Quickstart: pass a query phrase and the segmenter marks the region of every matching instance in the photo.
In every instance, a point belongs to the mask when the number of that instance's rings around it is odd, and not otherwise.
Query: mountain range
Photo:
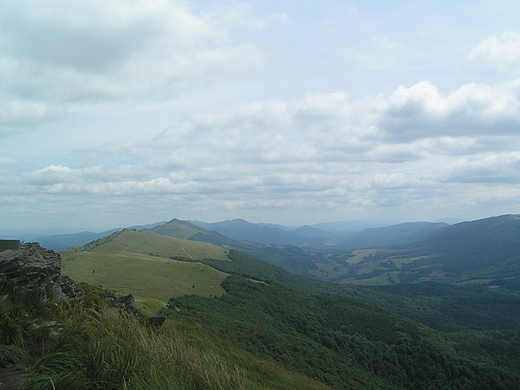
[[[241,219],[213,223],[191,222],[205,229],[215,231],[223,235],[237,240],[278,245],[294,245],[311,252],[331,253],[342,250],[363,249],[408,243],[420,240],[427,237],[436,231],[449,225],[445,223],[435,223],[421,222],[405,223],[381,227],[373,227],[354,232],[346,231],[330,231],[307,225],[293,229],[278,227],[273,227],[262,224],[253,224]]]
[[[207,230],[212,230],[233,239],[266,244],[289,245],[300,246],[306,250],[324,252],[345,249],[358,249],[396,243],[410,242],[422,237],[416,230],[428,229],[448,225],[444,222],[429,223],[425,222],[407,223],[395,225],[381,222],[359,221],[348,221],[293,227],[261,223],[256,224],[248,222],[242,219],[235,219],[214,223],[209,223],[198,221],[185,221]],[[45,234],[22,230],[5,231],[0,232],[3,238],[28,240],[40,242],[43,246],[53,250],[62,251],[84,244],[122,229],[123,227],[101,232],[82,231],[73,233]],[[149,229],[167,223],[163,221],[152,224],[131,226],[125,228],[134,228],[138,230]],[[378,228],[384,229],[379,233]],[[391,234],[386,238],[382,237]],[[391,232],[395,229],[395,233]]]
[[[224,261],[233,253],[245,253],[233,245],[259,252],[271,253],[272,259],[283,256],[283,248],[232,240],[213,231],[205,230],[186,221],[174,220],[144,231],[127,229],[63,253],[64,269],[74,278],[81,278],[94,285],[109,283],[111,288],[122,294],[129,293],[128,285],[141,301],[152,300],[146,304],[152,307],[164,306],[169,298],[192,293],[205,296],[217,296],[223,291],[218,287],[224,274],[213,274],[213,269],[227,275],[238,274],[261,280],[277,280],[308,293],[345,298],[369,303],[407,316],[440,330],[477,329],[513,329],[520,324],[520,305],[514,304],[519,282],[518,258],[520,250],[512,247],[520,229],[519,216],[507,215],[452,226],[426,240],[409,246],[390,249],[358,251],[335,254],[331,258],[309,256],[306,261],[316,261],[316,267],[325,267],[317,261],[343,262],[354,271],[347,275],[354,281],[374,281],[376,273],[380,279],[389,278],[387,270],[381,267],[396,268],[389,274],[405,280],[376,287],[377,283],[328,283],[298,275],[252,256],[234,256],[235,261]],[[489,249],[488,256],[469,266],[466,257],[456,257],[457,244],[450,248],[446,241],[456,242],[466,236],[469,231],[482,234],[473,238],[484,247],[494,246],[494,252]],[[406,278],[417,277],[417,273],[434,276],[449,274],[443,268],[452,272],[447,277],[416,281],[412,284],[406,283]],[[471,315],[461,316],[466,311],[465,301],[471,302]],[[297,248],[288,247],[286,254],[299,253]],[[127,278],[121,278],[118,269],[123,266]],[[408,263],[402,259],[413,255],[416,261]],[[511,240],[504,238],[504,229],[511,232]],[[493,273],[494,278],[483,279],[482,274]],[[458,268],[465,271],[461,274],[454,271]]]
[[[6,367],[13,364],[32,364],[27,357],[37,343],[48,344],[28,373],[28,388],[112,388],[145,389],[153,378],[156,389],[172,389],[174,378],[183,377],[184,389],[250,388],[255,389],[363,389],[416,390],[519,389],[520,381],[520,215],[511,214],[452,224],[444,222],[413,222],[348,231],[309,226],[291,227],[252,223],[239,219],[213,223],[176,220],[98,233],[87,232],[39,238],[42,245],[61,249],[61,273],[85,289],[84,307],[67,313],[52,303],[52,293],[41,302],[46,308],[13,296],[11,289],[0,301],[0,333],[7,344],[0,345],[0,380]],[[102,297],[112,295],[133,296],[139,309],[138,318],[102,309]],[[164,320],[165,329],[151,329],[147,316]],[[34,332],[44,322],[61,330],[55,335],[50,329]],[[178,367],[164,383],[165,373],[156,370],[158,360],[165,371]],[[6,256],[16,260],[16,252]]]
[[[519,216],[507,215],[449,226],[436,226],[418,241],[397,244],[384,248],[356,249],[330,253],[309,253],[296,246],[267,244],[237,240],[188,222],[175,219],[143,230],[125,229],[63,253],[63,271],[74,279],[116,290],[120,293],[134,293],[141,308],[150,313],[158,313],[178,323],[191,323],[256,356],[310,377],[336,389],[516,389],[520,384],[519,362],[520,296],[517,284],[520,222]],[[395,278],[395,284],[387,283],[383,286],[361,286],[348,283],[329,283],[289,272],[275,264],[283,258],[282,264],[309,270],[336,272],[333,267],[344,267],[352,281],[374,280],[377,269],[386,267],[382,276]],[[396,227],[396,237],[423,230],[425,225],[412,224]],[[260,260],[238,248],[271,256],[271,263]],[[444,275],[434,282],[433,275]],[[415,283],[406,283],[407,277]]]
[[[504,215],[474,221],[458,223],[451,225],[441,222],[413,222],[374,228],[369,228],[356,232],[327,231],[313,226],[289,227],[250,223],[241,219],[212,223],[182,221],[177,219],[144,226],[134,226],[133,229],[153,232],[164,235],[196,241],[201,241],[245,252],[259,259],[279,266],[296,274],[328,282],[370,285],[383,285],[424,281],[433,281],[453,283],[490,283],[496,286],[517,283],[518,267],[518,237],[520,230],[518,215]],[[36,238],[43,247],[60,251],[66,250],[108,236],[118,229],[99,233],[85,232]]]

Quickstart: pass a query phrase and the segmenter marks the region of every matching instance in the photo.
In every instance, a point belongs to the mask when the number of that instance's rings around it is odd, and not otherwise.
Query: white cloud
[[[119,198],[131,203],[148,196],[165,197],[181,204],[197,204],[201,207],[236,207],[246,209],[250,207],[312,207],[341,210],[352,208],[386,209],[415,207],[434,208],[436,202],[448,195],[455,183],[462,186],[472,183],[481,187],[493,183],[518,183],[519,156],[515,149],[520,143],[517,135],[508,128],[494,128],[498,123],[515,122],[515,84],[495,86],[468,84],[444,97],[432,83],[422,82],[409,88],[399,87],[390,97],[374,96],[352,101],[345,92],[308,94],[300,99],[288,100],[274,99],[239,105],[233,110],[200,113],[148,139],[124,144],[109,144],[78,154],[79,168],[55,165],[23,174],[19,186],[36,192],[66,198],[73,195],[80,197],[96,196],[111,202]],[[476,130],[468,130],[471,126],[488,121]]]
[[[502,79],[518,75],[520,34],[495,34],[500,28],[510,30],[515,25],[483,24],[469,26],[474,9],[440,3],[426,13],[421,2],[410,7],[366,4],[355,9],[352,5],[243,2],[200,3],[180,0],[59,0],[19,2],[8,0],[0,2],[0,138],[0,212],[10,208],[25,216],[30,206],[42,215],[92,215],[95,209],[108,218],[135,213],[159,221],[171,216],[212,220],[219,213],[225,218],[255,216],[301,220],[307,212],[320,220],[362,217],[362,213],[380,218],[426,213],[440,217],[500,198],[502,204],[517,205],[520,138],[520,79]],[[479,34],[491,34],[478,45]],[[481,23],[489,18],[478,10]],[[494,66],[505,74],[485,69]],[[468,59],[462,56],[476,46]],[[34,128],[33,134],[17,134]],[[435,214],[443,206],[447,211]]]
[[[34,125],[55,119],[63,115],[66,110],[62,107],[51,102],[39,101],[28,99],[18,99],[16,98],[10,99],[5,97],[0,98],[0,137],[10,134],[15,131],[31,129]]]
[[[22,166],[23,164],[23,160],[10,158],[8,157],[0,157],[0,167],[7,167],[5,168],[11,167],[15,167]]]
[[[509,183],[511,184],[520,183],[520,152],[516,151],[499,154],[481,154],[467,157],[463,157],[456,161],[447,171],[444,180],[452,182],[477,183]]]
[[[380,124],[381,128],[387,135],[389,141],[396,140],[409,140],[441,136],[461,136],[490,134],[497,135],[516,134],[520,120],[520,87],[514,83],[507,83],[494,87],[484,84],[468,84],[461,87],[447,96],[443,96],[434,85],[429,82],[420,82],[409,88],[402,86],[397,89],[389,99],[387,109],[381,116]]]
[[[74,170],[70,168],[60,165],[56,166],[52,165],[42,169],[31,172],[23,175],[27,178],[26,179],[28,184],[49,186],[66,183],[77,183],[81,181],[80,172]]]
[[[520,34],[513,32],[509,32],[501,35],[494,34],[479,44],[468,56],[468,58],[491,67],[494,67],[501,71],[507,72],[517,76],[520,75]]]

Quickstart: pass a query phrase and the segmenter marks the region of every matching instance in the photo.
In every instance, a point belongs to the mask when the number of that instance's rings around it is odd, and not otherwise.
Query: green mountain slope
[[[279,267],[261,261],[241,252],[231,251],[228,256],[232,261],[225,262],[208,259],[203,260],[204,263],[229,274],[238,274],[263,281],[277,280],[299,290],[313,295],[334,297],[368,303],[405,316],[444,332],[475,330],[520,330],[520,291],[512,289],[497,289],[484,286],[470,286],[462,287],[436,283],[399,284],[377,287],[334,284],[319,281],[295,275]]]
[[[520,285],[520,216],[506,215],[448,226],[441,224],[412,223],[362,231],[350,237],[349,246],[367,247],[367,243],[374,242],[390,244],[403,240],[422,239],[412,244],[379,249],[365,249],[328,253],[309,253],[295,246],[270,245],[234,240],[218,233],[201,228],[184,221],[174,220],[152,229],[157,232],[194,241],[208,242],[230,249],[239,250],[257,258],[279,266],[296,274],[320,280],[338,283],[351,283],[361,285],[387,285],[401,283],[428,282],[452,283],[481,283],[499,285]],[[328,251],[340,247],[331,244]]]
[[[175,218],[170,221],[166,223],[153,228],[147,229],[147,230],[158,234],[185,239],[188,239],[194,235],[198,233],[211,234],[211,232],[205,229],[196,226],[186,221],[179,220]]]
[[[170,300],[166,313],[173,319],[203,324],[207,329],[262,358],[273,360],[287,368],[298,371],[338,389],[485,389],[517,389],[520,385],[520,371],[508,366],[481,365],[480,361],[473,361],[465,344],[456,342],[408,319],[370,306],[341,299],[312,296],[278,282],[261,283],[250,281],[233,274],[222,283],[228,294],[211,299],[194,296],[185,296]]]
[[[154,233],[128,230],[65,253],[63,271],[82,265],[84,276],[104,276],[99,284],[112,288],[111,283],[128,286],[128,282],[134,280],[133,288],[144,287],[143,296],[150,300],[152,293],[171,294],[167,314],[176,320],[201,324],[208,330],[261,358],[276,362],[288,369],[297,371],[338,389],[432,389],[443,388],[454,389],[479,388],[516,389],[520,385],[518,368],[506,360],[517,362],[516,346],[520,346],[517,332],[480,333],[477,339],[463,333],[447,337],[409,319],[354,300],[372,303],[440,327],[446,331],[463,330],[520,329],[520,314],[514,308],[520,306],[520,297],[487,288],[481,291],[458,287],[429,284],[388,286],[381,289],[325,283],[301,277],[237,251],[224,249],[205,243],[172,238]],[[208,283],[202,275],[222,289],[219,293],[207,293],[197,290]],[[204,257],[210,250],[225,254],[221,259]],[[145,275],[155,269],[160,270],[151,278],[146,280]],[[161,266],[177,266],[170,274]],[[502,350],[492,346],[508,344],[513,346]],[[182,283],[195,278],[201,285]],[[176,292],[167,289],[173,285],[182,287]],[[165,294],[155,300],[164,302]],[[96,269],[88,261],[97,261]],[[454,311],[445,310],[454,304]],[[496,327],[502,321],[505,327]]]
[[[302,277],[241,252],[231,251],[200,242],[175,239],[150,232],[126,230],[71,251],[63,252],[63,272],[76,280],[109,288],[121,295],[134,294],[141,308],[153,311],[165,305],[169,298],[192,294],[208,297],[222,295],[224,291],[220,284],[230,274],[237,274],[264,281],[276,280],[313,295],[330,296],[369,303],[406,316],[442,331],[520,329],[520,297],[518,291],[505,288],[493,289],[483,286],[468,286],[464,288],[435,283],[406,285],[402,284],[377,288],[326,283]],[[215,251],[214,256],[222,259],[208,258],[208,247]],[[200,254],[200,259],[194,259],[196,253]],[[185,249],[193,258],[186,256]],[[195,250],[197,246],[207,249]]]
[[[73,249],[73,253],[83,251],[104,253],[121,254],[129,252],[162,257],[184,257],[193,260],[199,260],[205,258],[211,258],[223,260],[227,260],[227,251],[221,247],[207,243],[201,243],[167,236],[150,232],[127,229],[122,231]]]
[[[149,231],[174,237],[187,239],[193,241],[204,242],[211,243],[226,248],[241,251],[264,261],[277,265],[294,273],[306,276],[312,276],[313,271],[317,270],[316,261],[317,258],[323,258],[323,255],[319,254],[308,253],[298,247],[290,245],[270,245],[252,242],[241,241],[232,239],[214,231],[204,229],[196,226],[188,222],[174,219],[167,223],[149,230]]]

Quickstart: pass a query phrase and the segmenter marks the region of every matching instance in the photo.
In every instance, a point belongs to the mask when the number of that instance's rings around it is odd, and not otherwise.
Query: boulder
[[[70,277],[66,276],[60,276],[57,281],[53,286],[54,298],[68,308],[71,302],[78,302],[83,301],[86,297],[86,292],[82,289],[76,285],[76,284]]]
[[[133,314],[135,314],[138,312],[138,308],[135,302],[134,296],[131,294],[125,296],[111,299],[110,301],[112,305],[120,309],[123,309]]]

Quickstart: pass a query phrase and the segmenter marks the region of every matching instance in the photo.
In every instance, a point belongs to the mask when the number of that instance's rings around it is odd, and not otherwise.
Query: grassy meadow
[[[166,303],[171,297],[189,294],[195,294],[208,297],[221,295],[225,292],[220,285],[228,275],[209,266],[196,262],[187,262],[177,261],[165,258],[147,256],[81,252],[77,253],[69,252],[63,252],[62,274],[70,276],[76,282],[85,282],[93,285],[111,289],[119,295],[133,294],[140,301],[152,299]]]

